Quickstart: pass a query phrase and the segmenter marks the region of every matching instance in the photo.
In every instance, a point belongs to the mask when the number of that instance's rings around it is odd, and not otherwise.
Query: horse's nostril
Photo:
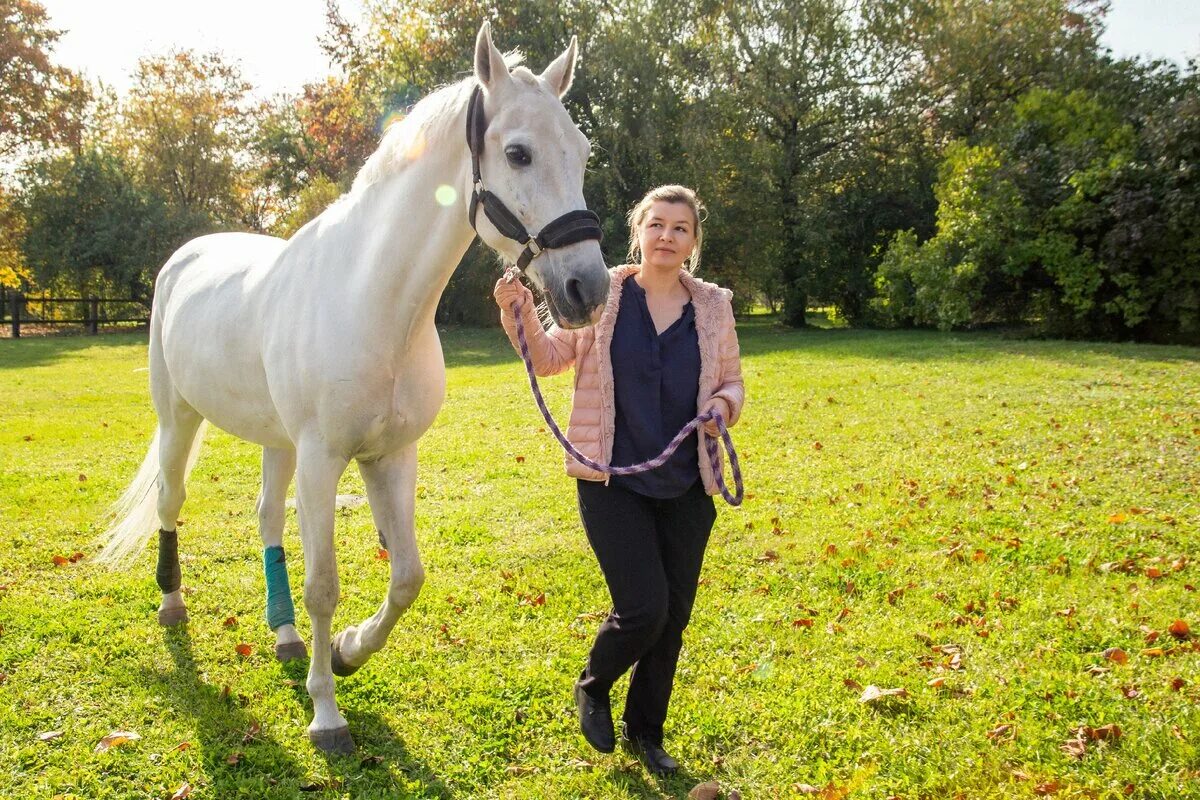
[[[573,307],[582,309],[586,307],[583,295],[582,282],[577,278],[568,278],[565,284],[565,296]]]

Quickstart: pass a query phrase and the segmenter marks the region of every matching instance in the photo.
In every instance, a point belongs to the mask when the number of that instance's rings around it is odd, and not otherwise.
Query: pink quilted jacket
[[[575,385],[567,436],[583,454],[600,463],[611,463],[615,422],[614,382],[609,350],[625,277],[641,270],[637,264],[610,268],[611,280],[609,298],[597,325],[569,331],[555,326],[545,331],[529,303],[522,310],[522,319],[535,372],[539,376],[555,375],[575,365]],[[745,400],[739,349],[729,290],[701,280],[681,269],[678,278],[692,296],[702,366],[697,397],[697,414],[713,396],[727,401],[732,417],[725,422],[731,427],[738,421]],[[708,495],[719,493],[704,445],[706,433],[699,429],[699,461],[701,476]],[[566,455],[566,470],[569,476],[607,482],[607,475],[584,466]],[[501,322],[514,347],[518,347],[515,321],[510,309],[502,309]]]

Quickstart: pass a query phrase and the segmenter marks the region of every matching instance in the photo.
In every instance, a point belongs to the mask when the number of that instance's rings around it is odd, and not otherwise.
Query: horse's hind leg
[[[159,467],[157,509],[160,524],[158,562],[156,577],[162,596],[158,617],[160,625],[169,626],[186,621],[188,617],[181,591],[181,576],[177,546],[177,520],[186,496],[185,482],[189,457],[203,419],[195,410],[179,400],[171,403],[169,409],[159,409]]]
[[[415,485],[417,466],[416,443],[374,462],[360,464],[376,526],[382,534],[387,547],[391,569],[388,593],[383,603],[374,615],[357,626],[350,627],[338,634],[333,643],[332,665],[335,674],[348,675],[363,665],[371,655],[383,647],[399,618],[417,597],[424,582],[424,572],[417,549],[414,519]]]
[[[294,449],[264,448],[262,462],[262,489],[257,506],[261,537],[264,549],[264,569],[266,581],[266,613],[268,625],[276,634],[275,654],[279,662],[307,657],[306,647],[295,629],[295,613],[282,543],[285,524],[285,509],[286,493],[296,468],[296,454]]]

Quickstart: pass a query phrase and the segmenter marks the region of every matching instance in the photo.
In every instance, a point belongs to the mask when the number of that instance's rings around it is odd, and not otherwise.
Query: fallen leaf
[[[813,443],[813,449],[818,451],[823,449],[823,445],[818,441]]]
[[[87,478],[86,474],[82,473],[81,472],[78,476],[78,480],[81,482],[86,482]]]
[[[240,643],[235,647],[235,651],[242,657],[248,657],[252,654],[253,650],[251,645],[246,643]]]
[[[1108,517],[1108,522],[1112,524],[1122,524],[1127,521],[1127,517],[1124,513],[1118,512],[1113,514]]]
[[[1126,685],[1119,688],[1122,694],[1126,699],[1134,699],[1140,696],[1140,691],[1135,687],[1130,685]]]
[[[1081,759],[1086,755],[1087,749],[1086,739],[1077,736],[1076,738],[1069,740],[1060,746],[1060,749],[1066,754],[1077,759]]]
[[[791,788],[794,791],[800,794],[817,794],[821,792],[821,789],[812,785],[804,783],[794,783]]]
[[[243,744],[248,743],[256,738],[261,731],[261,724],[256,721],[253,721],[243,737]]]
[[[1180,677],[1176,677],[1171,680],[1170,685],[1171,690],[1176,692],[1181,691],[1186,684],[1186,681]]]
[[[238,619],[234,616],[229,616],[224,620],[223,625],[226,627],[232,627],[237,625]]]
[[[1142,656],[1151,658],[1164,656],[1165,652],[1163,648],[1149,648],[1141,651]]]
[[[1153,579],[1157,579],[1161,578],[1163,573],[1159,568],[1155,567],[1148,567],[1145,571],[1146,577]]]
[[[848,678],[843,681],[845,686],[848,688],[858,692],[861,692],[863,689],[862,685],[856,681]]]
[[[68,560],[72,563],[76,563],[81,560],[85,557],[84,552],[76,551],[70,556]]]
[[[516,463],[520,464],[525,462],[525,457],[519,455],[515,457]]]
[[[243,754],[239,751],[233,751],[226,757],[225,762],[230,765],[235,765],[239,763],[241,759]]]
[[[170,800],[183,800],[191,795],[193,790],[192,786],[186,782],[184,782],[171,797]]]
[[[387,549],[383,548],[378,548],[375,558],[379,560],[389,560],[389,554]]]
[[[993,729],[985,734],[986,738],[996,740],[1003,737],[1013,729],[1012,724],[999,724]]]
[[[59,738],[63,735],[63,732],[59,730],[53,730],[44,732],[38,734],[37,739],[44,742],[53,740]]]
[[[945,680],[945,676],[938,676],[928,681],[927,685],[934,688],[940,688],[944,686]]]
[[[1118,739],[1124,734],[1118,725],[1111,723],[1096,728],[1086,730],[1092,740],[1110,741]]]
[[[535,768],[527,765],[509,765],[506,769],[506,774],[513,776],[523,776],[532,774],[536,771]]]
[[[1034,793],[1041,795],[1048,795],[1056,793],[1059,789],[1059,784],[1055,781],[1048,781],[1034,787]]]
[[[908,694],[905,688],[882,689],[873,685],[868,685],[859,698],[859,703],[869,703],[876,702],[886,697],[893,697],[906,698]]]
[[[756,557],[756,561],[760,563],[772,563],[779,560],[779,556],[777,552],[769,549],[765,551],[763,555]]]
[[[184,751],[190,749],[192,745],[190,741],[183,741],[171,750],[174,751]]]
[[[112,732],[101,739],[93,752],[100,753],[105,752],[114,747],[119,746],[131,741],[135,741],[141,738],[138,733],[131,731],[124,731],[118,730]]]
[[[687,796],[688,800],[717,800],[720,794],[720,785],[714,781],[707,782],[695,785],[689,792]]]
[[[812,628],[814,624],[814,620],[810,618],[801,618],[792,621],[792,626],[795,627]]]
[[[56,554],[52,558],[53,563],[57,566],[61,566],[65,565],[69,563],[69,559],[64,556]]]
[[[1187,639],[1190,634],[1190,629],[1188,623],[1181,619],[1175,619],[1170,625],[1168,629],[1171,635],[1180,640]]]
[[[1115,647],[1104,650],[1102,655],[1106,659],[1122,665],[1128,663],[1128,655],[1124,650],[1118,647]]]

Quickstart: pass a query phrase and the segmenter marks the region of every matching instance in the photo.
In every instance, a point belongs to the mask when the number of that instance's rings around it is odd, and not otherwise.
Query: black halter
[[[466,125],[467,142],[472,156],[473,189],[469,214],[470,224],[476,229],[477,208],[482,205],[487,217],[502,235],[525,246],[515,265],[522,270],[535,258],[547,249],[559,248],[590,239],[602,241],[602,234],[599,217],[593,212],[585,209],[569,211],[547,224],[537,236],[531,236],[520,221],[498,197],[484,188],[480,170],[480,155],[483,150],[487,122],[484,117],[482,88],[476,85],[469,102]]]

